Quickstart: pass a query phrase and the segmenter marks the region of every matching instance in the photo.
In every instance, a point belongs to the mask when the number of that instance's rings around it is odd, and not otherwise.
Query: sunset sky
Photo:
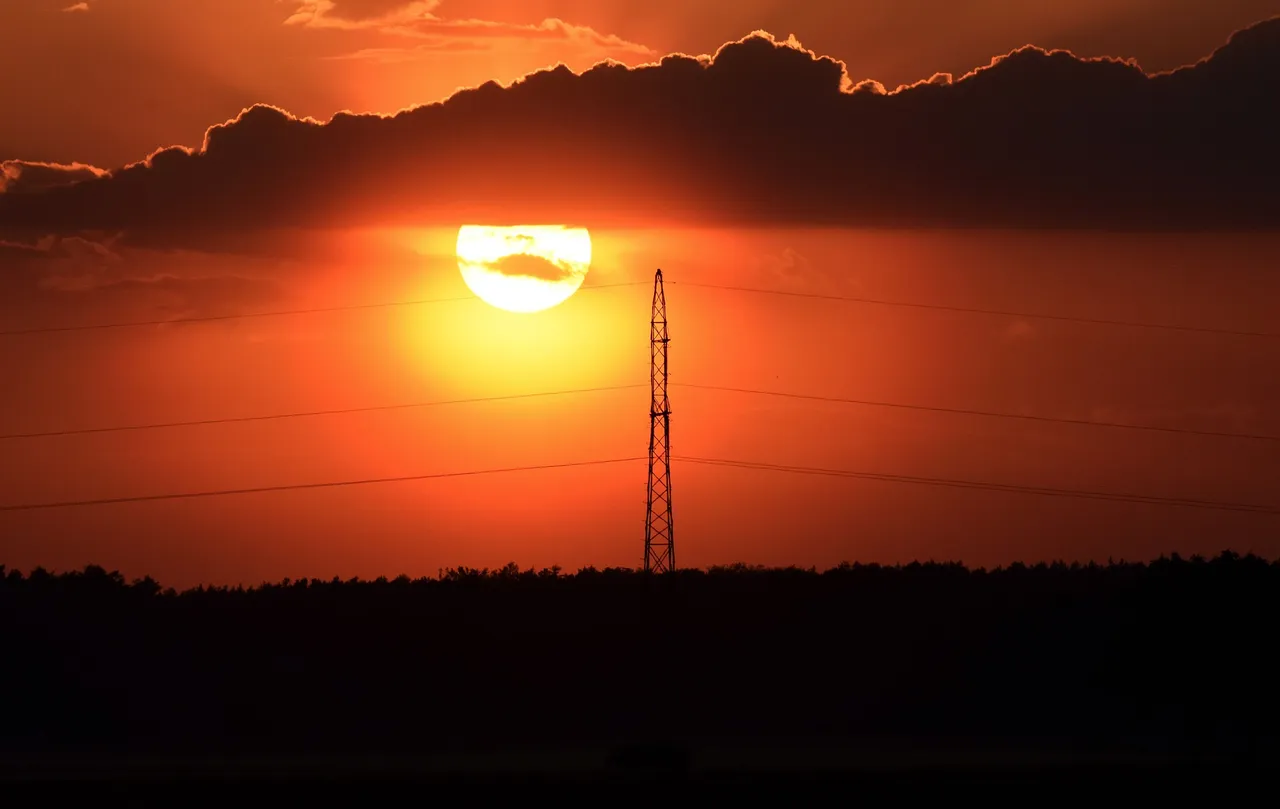
[[[64,569],[94,563],[178,585],[305,576],[429,574],[448,566],[637,566],[643,557],[644,461],[338,488],[30,510],[7,506],[470,471],[644,456],[648,445],[649,288],[657,266],[668,278],[674,453],[903,476],[1280,506],[1280,153],[1275,147],[1280,51],[1280,3],[1231,0],[700,2],[617,0],[10,0],[0,13],[0,335],[0,565]],[[1280,556],[1280,516],[676,464],[672,470],[679,563],[827,566],[843,561],[1108,559],[1239,550]],[[514,314],[472,297],[457,264],[460,225],[566,225],[591,231],[590,269],[576,294],[546,311]],[[28,434],[584,390],[565,395],[170,428],[33,437]],[[933,408],[1171,428],[1163,432],[929,411]],[[714,390],[699,385],[858,400],[860,404]]]

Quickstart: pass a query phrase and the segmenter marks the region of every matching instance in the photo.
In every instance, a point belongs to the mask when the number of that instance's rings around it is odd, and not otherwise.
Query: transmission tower
[[[669,441],[670,407],[667,391],[667,351],[669,342],[662,271],[658,269],[655,275],[651,322],[651,423],[649,449],[647,511],[645,530],[645,548],[644,571],[656,573],[675,571],[675,558],[672,519]]]

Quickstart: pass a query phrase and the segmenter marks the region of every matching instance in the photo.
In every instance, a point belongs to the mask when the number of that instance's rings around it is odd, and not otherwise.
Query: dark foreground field
[[[158,800],[181,785],[307,781],[333,795],[339,784],[535,784],[678,777],[688,784],[799,783],[1045,779],[1078,785],[1121,777],[1171,787],[1192,780],[1235,783],[1270,769],[1280,747],[1275,629],[1280,612],[1280,563],[1226,554],[1216,559],[971,571],[957,565],[855,566],[826,571],[724,569],[657,578],[616,570],[574,574],[452,571],[439,580],[288,582],[256,588],[165,592],[151,580],[129,583],[96,567],[63,576],[1,574],[0,779],[34,785],[76,777],[84,787],[146,788]]]

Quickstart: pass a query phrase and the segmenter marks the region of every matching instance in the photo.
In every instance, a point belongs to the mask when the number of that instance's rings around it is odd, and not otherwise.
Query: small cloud
[[[502,39],[532,41],[555,41],[566,42],[590,49],[625,53],[650,57],[656,55],[655,51],[647,46],[628,41],[616,35],[602,33],[590,27],[568,23],[558,18],[547,18],[538,24],[515,24],[473,19],[450,19],[431,18],[422,20],[416,27],[394,29],[397,34],[430,38],[442,35],[475,39]]]
[[[72,184],[105,176],[107,172],[94,166],[79,163],[63,164],[16,160],[0,161],[0,194],[44,191],[55,187]]]
[[[523,276],[551,282],[559,282],[572,277],[576,274],[574,269],[539,256],[521,253],[506,256],[488,265],[490,270],[509,276]]]
[[[63,12],[87,12],[90,10],[90,6],[88,2],[79,2],[62,9]]]
[[[285,20],[285,25],[299,25],[312,28],[324,28],[350,30],[376,29],[400,25],[409,25],[424,20],[435,19],[431,12],[440,4],[439,0],[298,0],[294,14]]]
[[[89,238],[81,236],[64,236],[48,235],[34,241],[7,241],[0,239],[0,257],[7,254],[11,257],[41,260],[45,262],[64,261],[78,262],[95,261],[100,263],[120,260],[120,256],[114,247],[121,237],[117,234],[95,238]]]
[[[423,54],[438,51],[481,51],[493,49],[490,43],[504,40],[529,42],[552,41],[565,42],[593,52],[620,53],[650,57],[656,55],[652,49],[611,34],[601,33],[588,26],[575,25],[556,18],[548,18],[537,24],[518,24],[479,19],[446,19],[432,13],[442,4],[436,0],[293,0],[294,13],[284,21],[285,25],[317,29],[333,29],[351,31],[375,31],[385,35],[422,41],[418,47],[374,47],[331,58],[396,62],[409,61]]]
[[[766,255],[763,260],[763,268],[767,274],[780,280],[804,279],[810,277],[813,273],[813,268],[809,259],[797,251],[788,247],[783,250],[780,255]]]
[[[36,243],[0,240],[0,259],[10,263],[25,259],[43,258],[48,255],[52,242],[57,237],[48,237]]]

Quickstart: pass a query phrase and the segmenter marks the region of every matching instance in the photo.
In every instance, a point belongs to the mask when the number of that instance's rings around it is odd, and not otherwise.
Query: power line
[[[291,491],[394,483],[531,471],[538,471],[613,464],[646,460],[642,457],[609,459],[441,473],[338,481],[189,492],[25,504],[6,505],[0,506],[0,512],[9,512],[134,503]]]
[[[1280,508],[1262,505],[1094,491],[1027,486],[955,479],[908,476],[813,467],[795,466],[723,459],[682,456],[674,456],[674,460],[682,462],[753,470],[861,479],[885,482],[913,484],[1071,498],[1221,510],[1237,512],[1280,515]]]
[[[1265,441],[1280,441],[1280,436],[1273,435],[1190,429],[1128,423],[1031,415],[893,402],[844,398],[722,386],[704,385],[692,383],[670,383],[676,387],[769,396],[793,399],[942,413],[1085,426],[1158,432],[1226,438],[1234,438]]]
[[[621,385],[457,399],[358,407],[196,420],[58,430],[39,432],[0,434],[0,440],[29,439],[120,432],[239,423],[408,409],[549,397],[642,388],[644,384]]]
[[[141,327],[177,324],[213,322],[246,319],[393,308],[479,300],[476,295],[455,297],[329,306],[244,313],[128,321],[19,329],[0,331],[0,337]],[[580,287],[578,292],[597,289],[637,286],[644,282],[620,282]]]
[[[1168,330],[1236,336],[1259,337],[1280,337],[1280,333],[1270,332],[1261,332],[1112,319],[1082,317],[936,304],[918,303],[861,297],[779,290],[684,281],[670,281],[675,285],[721,290],[786,296],[807,299],[817,299],[850,302],[891,307],[897,307],[1044,320],[1159,330]]]
[[[1262,505],[1096,491],[1029,486],[957,479],[911,476],[690,456],[673,456],[673,461],[748,470],[859,479],[886,482],[1034,495],[1276,515],[1280,515],[1280,508]],[[395,483],[532,471],[539,471],[626,463],[647,460],[647,456],[632,457],[403,476],[189,492],[7,505],[0,506],[0,512],[12,512],[148,502]]]
[[[0,336],[10,336],[112,329],[223,321],[296,315],[303,315],[356,310],[401,307],[439,303],[458,302],[474,299],[474,296],[348,305],[245,313],[144,320],[34,328],[0,331]]]
[[[1250,337],[1280,337],[1280,333],[1237,330],[1112,319],[1093,318],[900,301],[872,298],[791,291],[685,281],[669,281],[674,285],[798,298],[840,301],[894,307],[942,311],[1101,325]],[[478,300],[475,296],[455,297],[319,307],[216,315],[16,329],[0,331],[0,337],[155,326],[352,311],[381,309]],[[620,282],[581,287],[579,291],[638,286],[649,282]]]
[[[643,388],[644,384],[620,385],[443,400],[219,418],[2,434],[0,440],[34,439],[253,422],[469,404],[605,392]],[[672,386],[692,389],[777,397],[805,401],[814,401],[908,410],[1071,425],[1263,441],[1280,441],[1280,436],[1264,434],[1242,433],[1044,416],[838,397],[724,386],[671,382]]]

